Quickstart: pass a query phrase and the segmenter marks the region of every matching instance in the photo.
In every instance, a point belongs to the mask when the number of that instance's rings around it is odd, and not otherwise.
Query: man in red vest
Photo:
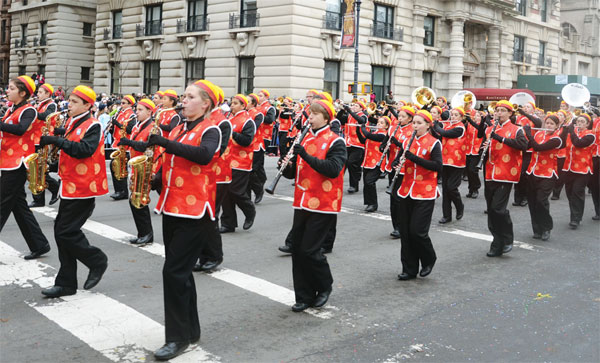
[[[64,136],[43,136],[40,141],[40,146],[52,144],[60,149],[59,172],[62,182],[59,193],[61,200],[54,226],[55,236],[61,264],[54,286],[43,290],[42,294],[48,297],[57,297],[75,294],[77,289],[77,261],[79,260],[90,269],[88,277],[84,284],[84,289],[90,289],[98,284],[107,268],[107,256],[99,248],[90,245],[81,228],[94,211],[96,197],[108,194],[108,188],[104,150],[104,140],[100,123],[91,115],[90,110],[95,103],[96,93],[89,87],[81,85],[74,88],[69,98],[69,118],[66,122]]]

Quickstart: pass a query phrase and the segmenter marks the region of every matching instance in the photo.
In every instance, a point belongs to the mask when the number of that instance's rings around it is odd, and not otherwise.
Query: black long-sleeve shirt
[[[584,136],[580,138],[574,131],[572,131],[568,128],[564,128],[562,133],[563,133],[566,140],[566,134],[567,132],[570,136],[572,145],[579,148],[584,148],[589,146],[594,143],[595,139],[595,137],[593,134],[589,134]]]
[[[368,119],[366,115],[359,116],[358,114],[353,112],[350,110],[346,110],[347,113],[355,119],[358,123],[359,124],[366,124]]]
[[[273,124],[271,123],[275,122],[276,116],[276,111],[274,107],[270,107],[267,112],[264,118],[263,122],[268,125]]]
[[[448,138],[458,138],[462,136],[463,136],[466,131],[465,128],[455,127],[451,129],[443,129],[443,128],[439,123],[435,123],[433,128],[432,130],[432,134],[436,137],[441,136],[439,137]]]
[[[79,159],[87,158],[92,156],[100,144],[101,130],[101,125],[97,123],[88,128],[80,142],[68,140],[62,137],[58,139],[57,146],[64,152],[70,156]],[[91,117],[89,111],[83,114],[73,117],[74,122],[66,132],[65,136],[67,136],[77,128],[82,123]]]
[[[45,111],[41,113],[38,113],[37,117],[40,121],[41,120],[45,121],[48,116],[53,113],[56,112],[57,108],[57,104],[52,101],[50,101]]]
[[[211,161],[221,142],[221,135],[220,131],[214,128],[210,128],[202,135],[200,144],[198,146],[183,144],[173,140],[169,140],[165,149],[166,152],[178,156],[182,157],[188,160],[201,165],[206,165]],[[200,119],[189,122],[184,126],[185,133],[192,129],[205,119],[202,116]],[[183,133],[183,132],[175,139],[179,139]]]
[[[231,124],[232,123],[223,121],[218,126],[221,131],[221,138],[220,151],[219,155],[221,155],[226,151],[229,141],[231,137],[232,129]]]
[[[428,160],[420,157],[414,154],[411,155],[407,154],[407,159],[424,168],[429,170],[438,172],[438,173],[442,172],[443,167],[442,150],[441,145],[438,141],[434,146],[431,152],[431,158]],[[399,162],[400,158],[404,151],[401,145],[400,150],[397,155],[394,161],[394,166]]]
[[[330,129],[339,136],[343,135],[342,134],[341,129],[341,123],[338,119],[334,119],[330,121]]]
[[[20,136],[24,135],[32,123],[36,119],[37,111],[33,108],[28,108],[22,112],[20,116],[17,124],[11,124],[0,122],[0,129],[1,131]],[[13,106],[11,112],[13,112],[27,103],[26,101],[21,103]]]
[[[253,121],[254,121],[256,129],[257,130],[262,123],[264,119],[264,115],[260,114],[262,113],[257,113]]]
[[[159,125],[160,128],[168,134],[169,133],[179,124],[181,120],[181,116],[180,115],[176,113],[171,119],[169,123],[164,125]]]
[[[558,138],[551,138],[545,142],[540,144],[535,140],[533,136],[529,139],[529,146],[535,151],[545,151],[560,148],[562,141]]]
[[[357,136],[360,142],[364,144],[368,138],[369,139],[378,142],[383,142],[386,137],[386,134],[382,133],[372,133],[367,130],[365,125],[361,126],[362,127],[356,126],[357,134]]]
[[[542,126],[542,120],[536,116],[534,115],[527,114],[525,111],[521,110],[520,113],[528,119],[533,122],[536,128],[541,128]]]
[[[255,133],[255,127],[253,123],[246,123],[239,134],[238,132],[232,132],[232,137],[238,145],[245,147],[250,146],[253,140]]]

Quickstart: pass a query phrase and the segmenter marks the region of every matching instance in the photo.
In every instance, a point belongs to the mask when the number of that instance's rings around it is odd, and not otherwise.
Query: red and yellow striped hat
[[[16,77],[22,82],[23,82],[30,93],[31,96],[35,91],[36,89],[35,83],[32,78],[26,75],[24,75]]]
[[[154,112],[156,108],[155,103],[149,99],[147,98],[143,98],[145,99],[141,99],[138,103],[138,105],[142,105],[146,107],[152,112]]]
[[[317,94],[324,99],[331,103],[333,103],[333,100],[331,95],[327,92],[321,92]]]
[[[581,113],[578,117],[584,117],[588,122],[588,123],[592,121],[592,119],[590,115],[586,113]]]
[[[94,103],[96,99],[96,95],[95,91],[91,88],[87,86],[83,85],[78,85],[80,86],[75,87],[72,93],[70,94],[80,98],[84,101],[88,103]]]
[[[556,114],[560,113],[564,115],[565,118],[569,117],[568,116],[568,115],[567,111],[563,110],[560,110],[556,112]]]
[[[163,92],[162,91],[162,96],[166,96],[176,100],[178,97],[177,93],[175,90],[171,89],[168,89]]]
[[[400,108],[400,111],[404,111],[406,113],[411,116],[414,116],[416,112],[414,108],[411,106],[404,106]]]
[[[159,96],[162,97],[164,96],[164,92],[159,90],[154,94]]]
[[[218,102],[219,98],[218,96],[218,92],[214,84],[209,81],[205,80],[199,80],[194,83],[194,84],[198,86],[209,95],[209,97],[212,101],[215,106],[219,104]]]
[[[366,104],[361,100],[359,99],[353,100],[355,101],[353,102],[359,105],[360,105],[361,109],[363,110],[367,108]]]
[[[419,116],[423,118],[426,122],[431,123],[433,122],[433,118],[430,112],[426,110],[419,110],[416,114],[416,116]]]
[[[247,107],[249,100],[247,99],[249,98],[242,94],[238,94],[234,96],[234,98],[239,100],[245,107]]]
[[[217,93],[217,105],[219,105],[223,103],[225,98],[224,92],[222,88],[219,86],[213,84],[216,89]]]
[[[290,102],[291,103],[293,103],[293,99],[290,97],[285,97],[284,100],[286,100]]]
[[[261,93],[263,93],[264,94],[266,98],[270,98],[270,92],[266,89],[262,89],[258,92]]]
[[[54,93],[54,89],[52,85],[48,83],[44,83],[40,88],[41,89],[46,89],[50,94],[51,97]]]
[[[435,109],[437,110],[440,115],[441,115],[443,111],[442,111],[441,107],[437,106],[435,106],[431,108],[433,109],[431,110]]]
[[[391,125],[392,122],[390,118],[391,117],[385,116],[380,117],[385,120],[387,122],[388,126]]]
[[[125,100],[132,105],[136,104],[135,103],[135,100],[133,96],[129,95],[125,95],[123,98],[123,100]]]
[[[463,116],[465,115],[465,111],[463,107],[461,106],[457,107],[452,109],[458,111],[461,115],[462,116]]]
[[[323,107],[327,112],[329,116],[329,121],[330,121],[334,119],[336,114],[335,109],[332,103],[326,100],[322,100],[321,99],[313,101],[313,104],[317,104]]]
[[[503,107],[512,112],[514,112],[514,110],[513,106],[509,101],[505,100],[500,100],[502,101],[498,101],[495,106],[495,109],[499,107]]]

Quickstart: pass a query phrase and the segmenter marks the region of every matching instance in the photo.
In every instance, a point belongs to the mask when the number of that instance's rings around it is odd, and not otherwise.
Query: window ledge
[[[438,47],[432,46],[424,45],[424,50],[427,51],[432,51],[441,52],[442,50],[443,49]]]
[[[386,43],[394,45],[401,47],[405,44],[403,41],[394,40],[392,39],[379,37],[369,36],[368,39],[369,44],[380,43]]]
[[[210,31],[195,31],[191,32],[177,33],[176,36],[177,38],[196,37],[203,37],[208,38],[210,35]]]
[[[336,30],[324,28],[321,28],[321,34],[334,35],[340,35],[341,37],[341,30]]]
[[[164,35],[160,34],[161,35],[152,35],[136,37],[135,38],[138,42],[142,42],[148,40],[158,40],[163,41],[164,39]]]

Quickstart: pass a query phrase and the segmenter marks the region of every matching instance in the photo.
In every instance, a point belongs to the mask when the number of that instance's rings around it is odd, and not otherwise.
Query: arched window
[[[572,40],[572,36],[578,33],[576,29],[571,23],[565,22],[561,24],[563,37],[564,36]]]

